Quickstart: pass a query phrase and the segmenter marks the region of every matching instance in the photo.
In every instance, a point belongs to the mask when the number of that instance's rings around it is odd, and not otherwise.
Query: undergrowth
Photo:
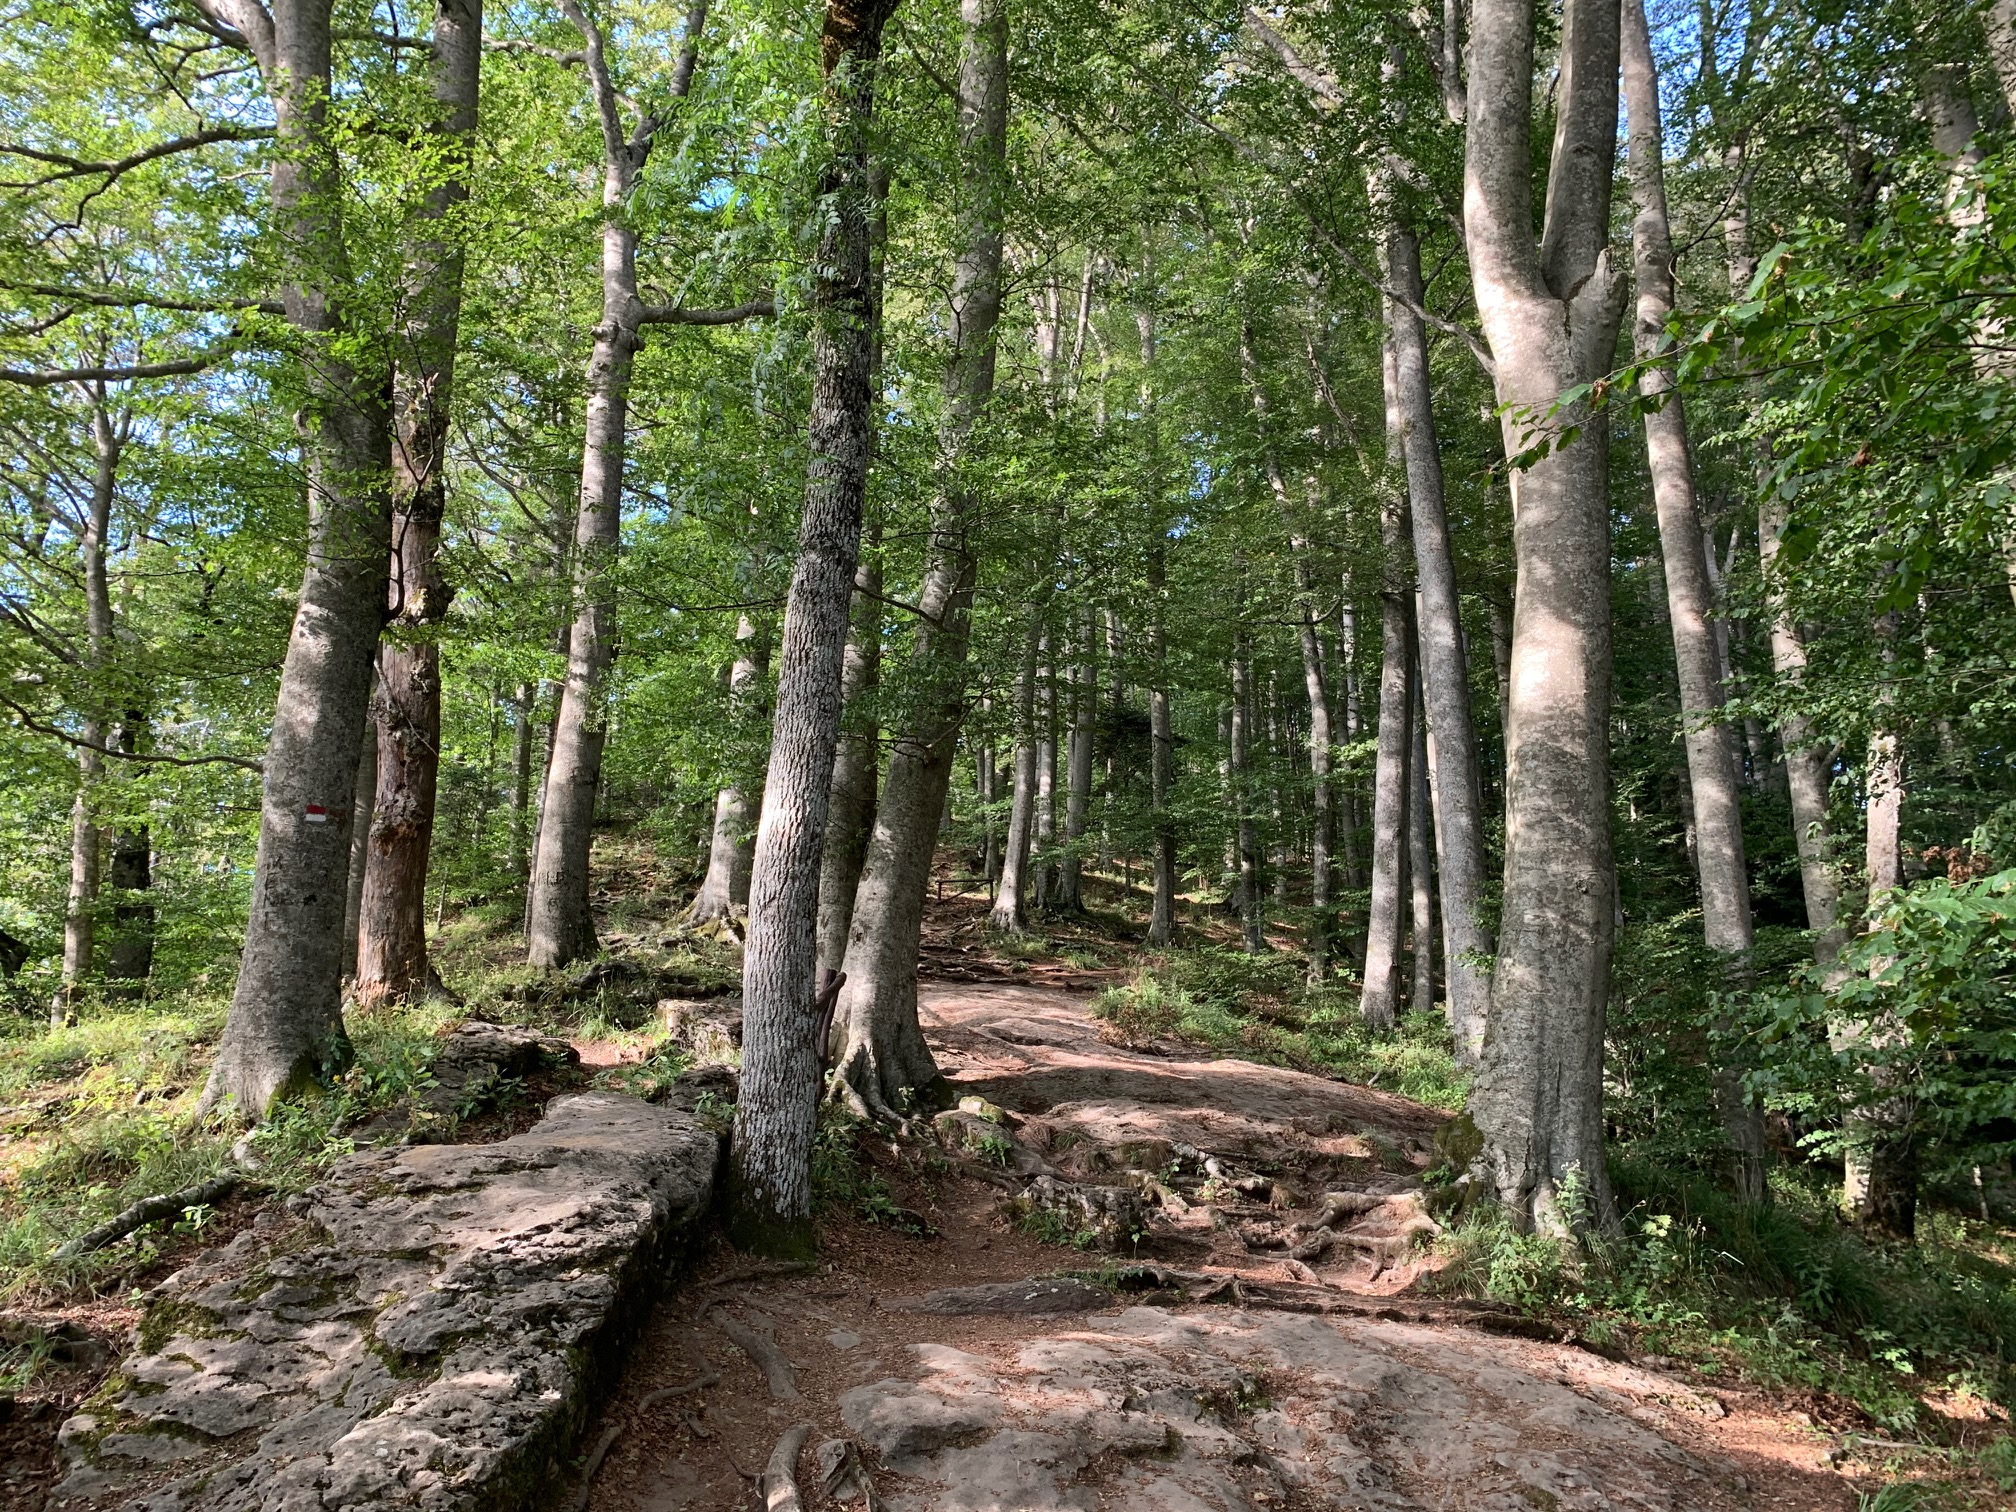
[[[1308,985],[1299,960],[1288,956],[1249,956],[1233,949],[1172,950],[1139,970],[1130,982],[1099,994],[1091,1009],[1121,1042],[1171,1035],[1240,1057],[1317,1072],[1392,1091],[1430,1106],[1453,1110],[1462,1107],[1469,1081],[1454,1063],[1446,1022],[1436,1014],[1409,1014],[1392,1034],[1370,1031],[1358,1017],[1355,991],[1341,984]]]
[[[1980,1224],[1947,1214],[1930,1215],[1915,1247],[1872,1244],[1838,1217],[1829,1194],[1789,1169],[1775,1174],[1772,1205],[1761,1210],[1739,1204],[1711,1182],[1624,1159],[1611,1167],[1623,1222],[1574,1246],[1515,1230],[1488,1208],[1472,1213],[1440,1241],[1448,1263],[1435,1284],[1441,1289],[1491,1298],[1569,1322],[1588,1339],[1676,1357],[1707,1373],[1737,1373],[1765,1387],[1825,1392],[1849,1400],[1885,1431],[1900,1436],[1938,1433],[1938,1421],[1923,1399],[1928,1392],[2016,1407],[2016,1271],[1996,1255]]]

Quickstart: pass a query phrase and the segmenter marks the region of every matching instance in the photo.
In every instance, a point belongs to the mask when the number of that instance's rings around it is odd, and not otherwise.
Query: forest
[[[692,1230],[669,1299],[551,1279],[593,1322],[441,1323],[568,1371],[536,1454],[594,1508],[903,1506],[1160,1507],[1496,1506],[1495,1474],[1533,1505],[1995,1507],[2016,1481],[2016,0],[188,0],[6,0],[0,55],[0,1483],[31,1505],[127,1505],[176,1464],[182,1505],[286,1507],[277,1438],[187,1415],[139,1452],[162,1381],[237,1371],[163,1339],[268,1338],[189,1278],[345,1248],[344,1226],[437,1160],[632,1161],[568,1180],[659,1194],[628,1254]],[[927,1338],[834,1286],[1026,1285],[1102,1286],[1077,1349],[1207,1315],[1254,1371],[1172,1418],[1165,1470],[1104,1439],[1058,1460],[918,1436],[979,1371],[871,1384],[824,1365]],[[1303,1422],[1296,1349],[1394,1349],[1371,1316],[1450,1342],[1667,1372],[1714,1423],[1642,1428],[1710,1468],[1696,1490],[1596,1431],[1560,1466],[1453,1470],[1435,1502],[1415,1451],[1359,1440],[1391,1502],[1261,1421]],[[355,1490],[334,1438],[316,1507],[538,1507],[508,1440]],[[997,1299],[922,1308],[1005,1385],[1071,1309],[1023,1300],[1013,1345]],[[1472,1382],[1454,1419],[1525,1441],[1523,1407]],[[342,1313],[366,1357],[393,1360],[391,1315]],[[1226,1470],[1192,1430],[1266,1443]],[[773,1397],[809,1420],[776,1446]]]

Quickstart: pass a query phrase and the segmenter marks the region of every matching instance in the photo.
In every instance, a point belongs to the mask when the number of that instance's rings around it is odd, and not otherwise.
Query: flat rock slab
[[[915,1345],[918,1379],[887,1379],[846,1393],[838,1403],[846,1423],[904,1482],[887,1488],[890,1512],[1193,1512],[1290,1506],[1357,1512],[1463,1508],[1467,1512],[1689,1512],[1728,1471],[1698,1460],[1637,1421],[1616,1393],[1587,1394],[1509,1362],[1487,1342],[1406,1324],[1243,1311],[1198,1314],[1136,1307],[1075,1332],[1028,1340],[1005,1358],[988,1358],[944,1345]]]
[[[269,1211],[255,1227],[174,1275],[151,1295],[132,1354],[58,1436],[69,1471],[54,1504],[170,1512],[377,1512],[381,1509],[501,1512],[546,1504],[549,1479],[661,1282],[678,1245],[709,1207],[719,1139],[688,1113],[605,1092],[558,1097],[533,1130],[496,1144],[371,1150],[345,1159],[325,1184],[289,1202],[295,1222]]]
[[[1100,1310],[1114,1305],[1113,1293],[1090,1282],[1070,1277],[1054,1277],[935,1290],[920,1296],[880,1299],[879,1304],[884,1310],[939,1316],[1022,1315],[1047,1315]]]

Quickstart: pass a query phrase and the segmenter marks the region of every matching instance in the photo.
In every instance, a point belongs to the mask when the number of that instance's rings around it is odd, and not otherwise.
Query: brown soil
[[[1039,1242],[1000,1216],[1003,1177],[912,1143],[869,1137],[861,1149],[901,1204],[924,1216],[936,1231],[928,1238],[839,1213],[824,1224],[816,1271],[767,1277],[723,1249],[704,1255],[688,1283],[658,1312],[612,1400],[584,1435],[584,1448],[614,1437],[589,1489],[592,1512],[702,1512],[747,1508],[777,1438],[795,1422],[815,1424],[812,1441],[862,1436],[842,1419],[841,1397],[879,1380],[943,1386],[946,1359],[997,1373],[1027,1428],[1046,1427],[1027,1385],[1032,1347],[1125,1354],[1154,1316],[1123,1298],[1108,1310],[1063,1316],[921,1316],[888,1304],[943,1288],[1019,1280],[1113,1262]],[[957,1087],[1007,1109],[1016,1143],[1070,1175],[1096,1181],[1154,1146],[1184,1143],[1268,1173],[1291,1203],[1334,1189],[1400,1192],[1414,1183],[1440,1115],[1399,1098],[1298,1072],[1203,1056],[1169,1045],[1162,1054],[1104,1043],[1082,997],[1028,986],[928,985],[921,1009],[934,1048]],[[1493,1382],[1511,1411],[1565,1388],[1612,1432],[1678,1448],[1671,1485],[1655,1474],[1615,1503],[1595,1491],[1509,1505],[1852,1509],[1856,1482],[1826,1462],[1830,1437],[1764,1397],[1571,1346],[1468,1327],[1459,1311],[1395,1296],[1419,1279],[1420,1261],[1379,1269],[1368,1255],[1340,1246],[1299,1277],[1297,1312],[1315,1295],[1374,1317],[1296,1318],[1296,1328],[1335,1331],[1339,1346]],[[1058,1505],[1104,1509],[1183,1505],[1275,1508],[1500,1506],[1444,1481],[1439,1492],[1401,1465],[1382,1499],[1367,1499],[1319,1469],[1281,1483],[1244,1464],[1215,1473],[1228,1489],[1207,1500],[1165,1489],[1159,1466],[1123,1457],[1064,1474]],[[1211,1334],[1236,1334],[1282,1314],[1250,1298],[1299,1274],[1279,1251],[1252,1251],[1241,1240],[1290,1215],[1232,1195],[1155,1218],[1141,1255],[1184,1270],[1239,1278],[1243,1288],[1169,1312]],[[960,1447],[935,1460],[911,1457],[900,1476],[867,1453],[879,1489],[897,1507],[982,1506],[945,1479]],[[725,1319],[766,1334],[794,1367],[798,1399],[776,1400],[756,1364],[722,1334]],[[1335,1382],[1268,1375],[1280,1418],[1329,1422],[1304,1410]],[[820,1494],[810,1453],[801,1461],[808,1510],[839,1505]],[[1583,1459],[1602,1475],[1601,1435],[1588,1429]],[[675,1397],[647,1397],[712,1374],[718,1381]],[[1045,1503],[999,1498],[984,1504],[1008,1512]],[[1573,1457],[1577,1434],[1564,1430],[1556,1449]]]

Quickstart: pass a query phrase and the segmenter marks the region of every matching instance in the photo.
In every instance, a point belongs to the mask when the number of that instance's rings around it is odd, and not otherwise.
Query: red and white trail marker
[[[318,804],[308,804],[305,809],[304,818],[307,823],[316,824],[323,824],[328,822],[329,814],[325,806]]]

